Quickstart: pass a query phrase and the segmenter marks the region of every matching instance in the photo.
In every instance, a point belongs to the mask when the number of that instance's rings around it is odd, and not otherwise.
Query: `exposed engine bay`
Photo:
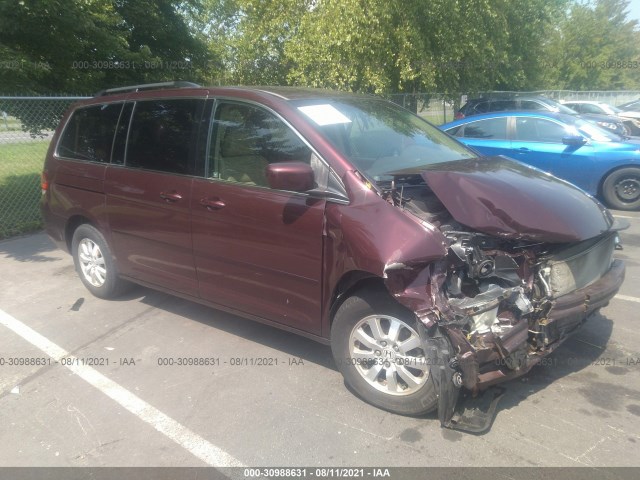
[[[383,190],[383,197],[389,202],[439,229],[446,238],[446,257],[427,266],[428,274],[415,272],[411,280],[398,281],[399,271],[418,267],[390,265],[387,271],[387,286],[401,303],[413,310],[421,321],[421,335],[429,353],[426,361],[430,364],[432,378],[439,392],[439,414],[443,426],[474,432],[487,430],[494,414],[487,414],[481,419],[460,415],[455,418],[454,409],[461,389],[472,399],[495,384],[522,375],[552,351],[593,313],[607,304],[610,296],[599,298],[597,291],[602,290],[602,282],[615,282],[611,273],[622,267],[613,261],[613,252],[619,245],[618,235],[614,228],[588,240],[569,243],[552,243],[521,237],[490,235],[457,222],[433,192],[415,176],[393,179]],[[416,300],[421,287],[425,289],[428,298],[421,304]],[[598,289],[592,292],[589,287],[600,282]],[[496,399],[490,408],[495,411]]]

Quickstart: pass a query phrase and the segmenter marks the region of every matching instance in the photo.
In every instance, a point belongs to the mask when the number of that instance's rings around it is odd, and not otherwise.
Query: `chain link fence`
[[[82,97],[0,97],[0,239],[35,230],[41,227],[41,218],[39,210],[40,193],[40,178],[46,153],[54,130],[66,109]]]
[[[435,125],[439,125],[453,120],[455,111],[454,100],[451,96],[435,93],[418,93],[414,94],[393,94],[386,96],[389,100],[417,114]]]

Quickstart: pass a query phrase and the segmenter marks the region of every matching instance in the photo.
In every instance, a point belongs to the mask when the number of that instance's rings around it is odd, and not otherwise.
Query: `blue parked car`
[[[601,197],[609,207],[622,210],[640,210],[640,143],[639,139],[624,138],[596,126],[576,116],[556,113],[512,111],[477,115],[445,124],[439,127],[484,155],[504,155],[551,173],[576,185],[592,195]]]

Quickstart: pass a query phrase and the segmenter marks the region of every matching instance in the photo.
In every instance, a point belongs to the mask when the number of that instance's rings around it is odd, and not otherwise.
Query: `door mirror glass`
[[[267,166],[266,171],[267,182],[272,189],[300,192],[305,192],[315,188],[314,174],[310,165],[306,163],[293,161],[294,162],[284,162],[272,163]]]

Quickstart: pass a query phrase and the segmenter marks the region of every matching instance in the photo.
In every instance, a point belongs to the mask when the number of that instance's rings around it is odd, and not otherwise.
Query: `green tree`
[[[2,0],[0,4],[0,53],[3,62],[0,66],[0,87],[4,93],[91,93],[103,88],[131,83],[177,79],[191,79],[203,70],[209,57],[205,44],[192,36],[181,9],[196,4],[195,0],[180,2],[173,0],[144,1],[126,0],[28,0],[12,1]]]
[[[591,3],[574,3],[567,14],[549,36],[549,40],[545,46],[546,56],[549,66],[544,81],[547,88],[579,90],[581,89],[604,90],[629,89],[640,88],[640,34],[637,29],[638,22],[628,19],[629,0],[598,0]]]
[[[290,84],[379,93],[400,92],[441,91],[455,97],[458,93],[498,89],[512,90],[539,87],[543,80],[545,42],[552,24],[565,10],[569,0],[532,0],[522,3],[505,0],[394,0],[206,0],[203,18],[197,22],[209,36],[209,48],[222,58],[221,71],[215,74],[222,83],[263,84]]]
[[[418,3],[410,0],[405,3],[376,0],[327,0],[317,3],[313,9],[308,10],[302,19],[298,36],[284,47],[292,67],[287,76],[292,83],[321,87],[339,88],[345,90],[377,92],[392,91],[411,91],[432,86],[433,76],[421,71],[420,62],[424,46],[412,18],[419,13],[415,8]]]
[[[527,87],[535,82],[538,63],[532,60],[541,56],[546,27],[566,4],[566,0],[531,0],[525,4],[502,0],[408,0],[391,2],[382,0],[325,0],[319,2],[303,16],[298,37],[286,44],[285,52],[293,65],[288,77],[291,82],[356,90],[406,92],[424,91],[457,92],[477,91],[496,88],[511,89]]]
[[[226,65],[234,82],[242,84],[283,85],[287,84],[287,74],[293,67],[292,60],[285,52],[287,44],[299,41],[298,33],[301,22],[312,7],[313,0],[237,0],[238,9],[236,27],[230,39]]]
[[[238,36],[238,27],[241,16],[241,11],[237,0],[201,0],[195,4],[188,4],[184,6],[183,11],[193,37],[206,46],[208,53],[208,60],[203,70],[199,76],[206,83],[210,85],[219,85],[233,83],[234,79],[230,76],[234,65],[234,50],[233,45]]]

